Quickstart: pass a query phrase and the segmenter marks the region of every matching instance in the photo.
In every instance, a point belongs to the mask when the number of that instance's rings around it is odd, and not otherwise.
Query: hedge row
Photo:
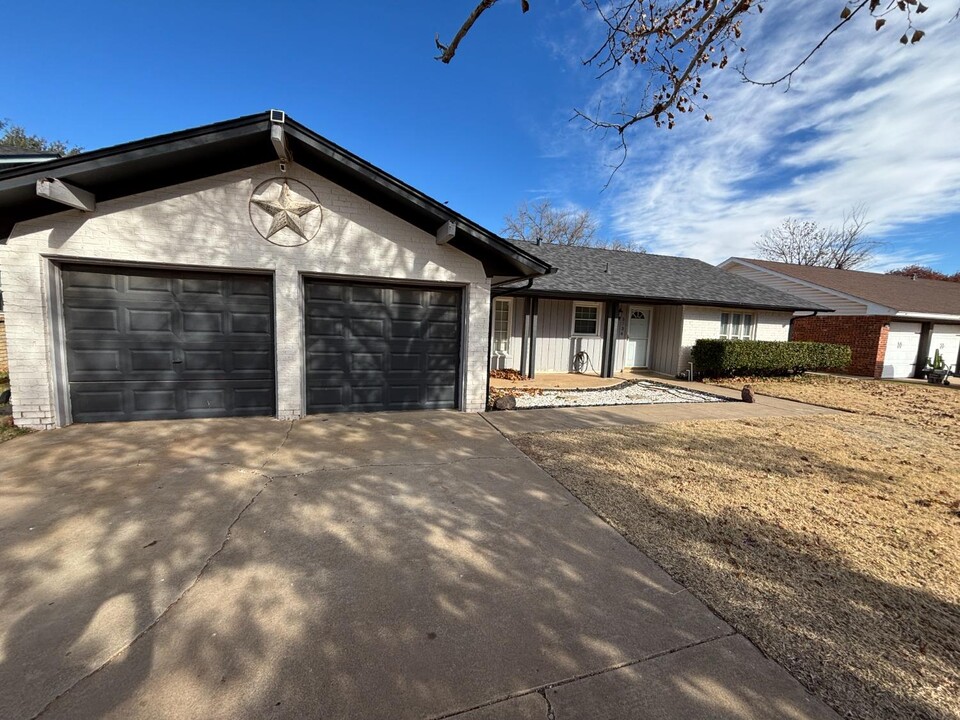
[[[807,370],[838,371],[845,369],[851,362],[851,349],[845,345],[811,342],[795,342],[701,339],[695,343],[691,357],[696,375],[702,377],[727,377],[743,375],[758,376],[779,376],[801,374]]]

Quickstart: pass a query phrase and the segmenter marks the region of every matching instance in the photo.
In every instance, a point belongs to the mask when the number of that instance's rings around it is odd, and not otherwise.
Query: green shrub
[[[695,344],[691,357],[696,375],[702,377],[729,377],[742,375],[759,376],[782,376],[799,374],[811,370],[830,370],[837,371],[845,369],[851,361],[851,349],[845,345],[811,342],[794,342],[700,339]]]

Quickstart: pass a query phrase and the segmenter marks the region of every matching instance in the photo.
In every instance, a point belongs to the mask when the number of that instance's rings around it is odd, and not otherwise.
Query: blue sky
[[[695,256],[715,263],[734,253],[749,255],[755,238],[789,214],[835,224],[853,204],[864,204],[875,236],[887,242],[876,270],[918,261],[951,272],[960,270],[960,69],[956,53],[960,22],[949,22],[952,2],[932,0],[922,23],[929,35],[915,47],[898,45],[899,27],[875,34],[869,21],[857,25],[800,73],[790,93],[745,86],[730,69],[711,77],[710,123],[690,118],[673,132],[643,125],[630,135],[630,158],[607,187],[612,141],[571,121],[574,107],[607,106],[642,87],[636,73],[614,74],[601,83],[578,60],[596,46],[598,26],[577,0],[535,0],[529,13],[521,16],[517,0],[506,0],[483,16],[449,67],[435,61],[434,34],[450,39],[475,0],[431,0],[418,3],[238,2],[49,2],[18,7],[17,28],[32,30],[5,37],[0,115],[43,136],[66,139],[89,149],[213,122],[275,107],[495,231],[520,201],[547,197],[557,205],[591,209],[602,221],[604,235],[646,246],[651,251]],[[752,71],[768,75],[797,54],[838,14],[839,2],[825,2],[795,18],[769,4],[749,45]]]

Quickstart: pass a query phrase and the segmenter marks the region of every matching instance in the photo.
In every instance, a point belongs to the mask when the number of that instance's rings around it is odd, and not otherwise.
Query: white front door
[[[627,332],[624,367],[646,368],[648,364],[649,329],[650,308],[645,306],[630,306],[627,322]]]
[[[890,322],[882,375],[883,378],[909,378],[913,376],[920,344],[921,330],[921,323]]]

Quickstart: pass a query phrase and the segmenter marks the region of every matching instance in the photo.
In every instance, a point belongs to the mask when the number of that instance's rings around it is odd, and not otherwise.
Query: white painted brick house
[[[17,425],[47,429],[77,422],[269,414],[284,420],[322,412],[446,408],[477,412],[486,406],[488,364],[534,372],[570,372],[586,357],[586,369],[609,375],[628,367],[645,367],[671,376],[684,371],[693,342],[704,336],[786,340],[793,311],[824,308],[694,260],[587,248],[567,248],[508,242],[279,113],[270,112],[28,166],[0,169],[0,261],[14,418]]]
[[[0,173],[0,257],[15,422],[45,429],[78,421],[259,414],[290,418],[321,411],[447,407],[473,411],[485,408],[490,283],[543,273],[549,266],[281,115],[263,114],[193,130]],[[303,227],[269,232],[277,214],[250,201],[262,196],[276,205],[285,186],[301,205],[290,212]]]

